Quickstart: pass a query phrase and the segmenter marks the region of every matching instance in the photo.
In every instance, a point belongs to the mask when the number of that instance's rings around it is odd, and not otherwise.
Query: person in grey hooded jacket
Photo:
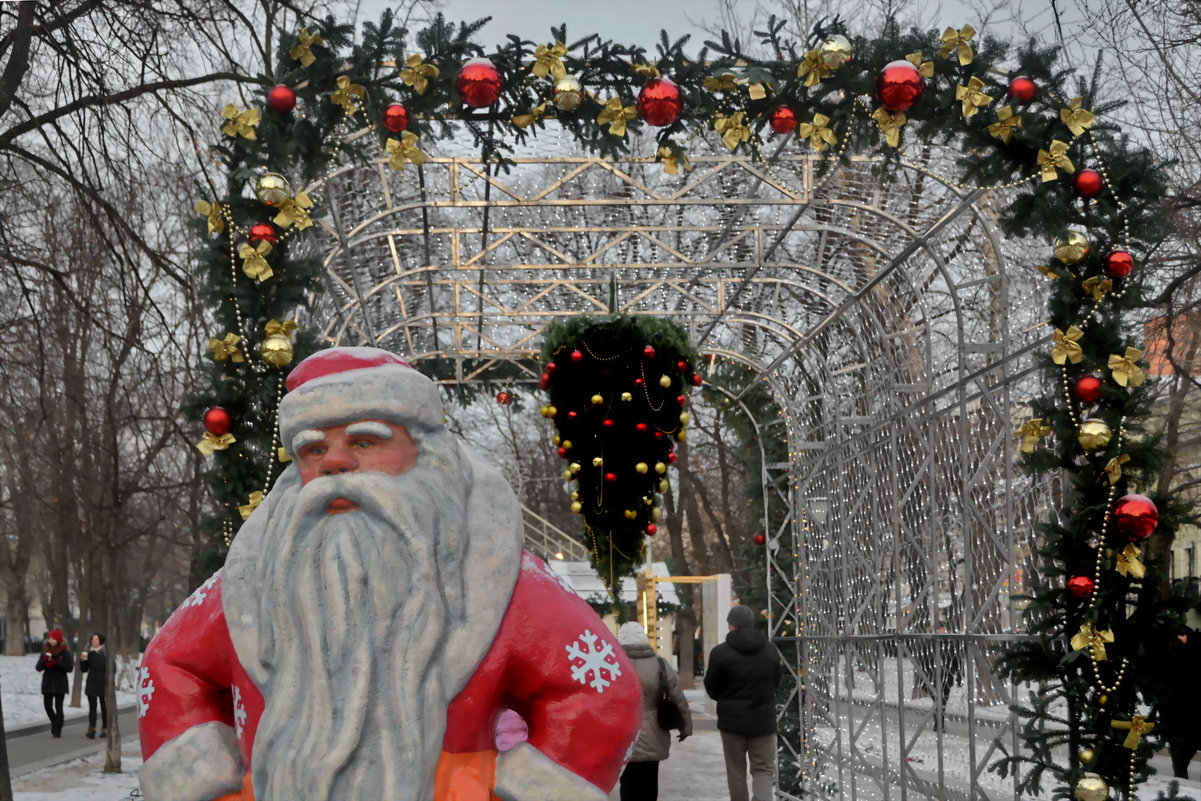
[[[730,629],[725,641],[712,650],[704,679],[706,693],[716,701],[718,728],[721,734],[731,801],[748,801],[747,764],[749,758],[753,801],[771,801],[774,778],[776,717],[775,694],[782,678],[782,663],[780,653],[765,635],[754,627],[760,616],[749,607],[740,605],[732,608],[727,618]]]
[[[683,718],[683,727],[677,737],[681,742],[692,733],[691,713],[673,667],[657,656],[642,625],[636,622],[629,622],[622,625],[618,633],[618,640],[635,667],[643,688],[643,721],[629,761],[620,777],[620,801],[657,801],[659,763],[669,757],[670,732],[659,726],[657,712],[658,700],[661,694],[660,683],[661,666],[668,696]]]

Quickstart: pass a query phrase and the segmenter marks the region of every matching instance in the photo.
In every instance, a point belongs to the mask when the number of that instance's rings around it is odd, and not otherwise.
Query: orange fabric
[[[242,788],[239,792],[222,796],[213,801],[254,801],[251,776],[248,773],[243,780]]]
[[[492,791],[495,785],[497,751],[493,750],[484,751],[457,753],[442,751],[436,768],[434,794],[435,801],[499,801]]]

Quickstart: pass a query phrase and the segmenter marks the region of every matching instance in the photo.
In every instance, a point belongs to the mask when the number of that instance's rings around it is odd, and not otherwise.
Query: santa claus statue
[[[224,569],[205,582],[172,616],[146,649],[139,681],[139,722],[145,763],[139,776],[146,801],[490,801],[605,801],[641,724],[642,703],[639,679],[604,623],[539,560],[522,550],[521,506],[499,471],[472,455],[447,429],[437,386],[390,352],[369,348],[333,348],[305,359],[291,372],[279,410],[280,436],[293,461],[235,538]],[[505,707],[520,713],[528,728],[528,740],[498,755],[494,738],[496,719]]]

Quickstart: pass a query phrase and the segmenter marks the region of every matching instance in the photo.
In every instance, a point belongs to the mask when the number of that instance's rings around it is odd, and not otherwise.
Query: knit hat
[[[643,626],[637,622],[627,622],[620,627],[618,633],[618,640],[619,644],[625,646],[630,645],[649,644],[648,636]]]
[[[758,616],[756,612],[748,606],[739,605],[731,608],[727,618],[727,623],[739,629],[750,628],[754,628]]]
[[[65,636],[63,630],[50,630],[46,635],[47,639],[52,639],[61,644],[65,642]]]
[[[378,419],[406,426],[411,431],[431,431],[444,426],[444,413],[437,385],[394,354],[378,348],[362,347],[338,347],[320,351],[299,362],[286,379],[287,393],[279,404],[279,423],[282,446],[294,457],[293,438],[302,431],[341,425],[360,420]]]

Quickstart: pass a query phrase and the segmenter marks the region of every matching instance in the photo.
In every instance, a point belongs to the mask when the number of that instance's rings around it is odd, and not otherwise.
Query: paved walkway
[[[37,724],[6,731],[6,744],[11,774],[14,778],[32,772],[104,750],[106,741],[99,739],[89,740],[84,736],[88,723],[85,717],[66,720],[61,738],[51,738],[49,723]],[[137,741],[138,736],[136,706],[121,708],[118,719],[123,742]]]

